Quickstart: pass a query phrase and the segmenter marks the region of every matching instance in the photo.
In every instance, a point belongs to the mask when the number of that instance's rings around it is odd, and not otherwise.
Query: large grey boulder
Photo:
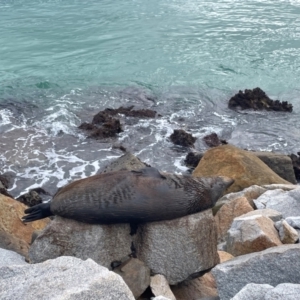
[[[284,283],[278,285],[273,289],[272,289],[266,293],[264,300],[273,300],[277,299],[292,300],[298,300],[300,297],[300,284]]]
[[[37,299],[50,300],[58,299],[63,300],[77,300],[96,299],[109,300],[114,299],[131,300],[135,299],[133,295],[120,276],[99,265],[90,259],[84,261],[80,259],[72,257],[61,257],[56,259],[47,261],[39,264],[29,265],[30,264],[22,265],[6,266],[0,267],[0,283],[1,299],[12,299],[35,300]]]
[[[236,294],[231,300],[265,300],[265,296],[267,292],[273,289],[273,286],[272,286],[268,284],[261,284],[249,283]]]
[[[270,208],[278,211],[282,213],[284,219],[291,216],[300,216],[300,188],[297,188],[290,191],[284,191],[280,189],[270,190],[266,192],[255,200],[253,201],[258,209]]]
[[[284,245],[270,248],[266,250],[237,257],[221,264],[217,265],[212,271],[213,274],[216,280],[219,295],[222,300],[229,300],[239,292],[243,287],[249,283],[268,284],[274,286],[276,286],[281,283],[300,283],[300,247],[299,243],[294,245]]]
[[[32,263],[42,262],[46,260],[56,258],[60,256],[74,256],[83,259],[90,258],[102,266],[109,267],[113,261],[120,260],[131,253],[131,243],[130,228],[129,224],[98,225],[94,225],[78,222],[74,220],[63,218],[56,216],[54,220],[50,222],[40,235],[36,238],[29,251],[29,256]]]
[[[191,275],[211,268],[219,262],[219,257],[217,251],[217,228],[211,210],[207,210],[203,212],[172,220],[166,221],[147,223],[139,226],[136,239],[136,249],[137,257],[146,263],[150,268],[154,274],[160,274],[164,275],[170,284],[176,284],[186,279]]]
[[[15,265],[19,265],[28,264],[25,262],[25,258],[19,254],[13,251],[8,250],[0,248],[0,267],[5,266]]]

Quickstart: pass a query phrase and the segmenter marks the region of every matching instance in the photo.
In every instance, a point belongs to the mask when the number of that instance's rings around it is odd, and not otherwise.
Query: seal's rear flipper
[[[25,216],[22,219],[23,222],[30,222],[48,217],[53,215],[53,214],[50,209],[50,203],[42,203],[29,208],[24,211],[25,214],[29,214]]]

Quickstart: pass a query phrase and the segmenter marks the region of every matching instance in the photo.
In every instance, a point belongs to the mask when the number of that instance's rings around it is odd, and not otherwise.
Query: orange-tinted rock
[[[260,186],[268,184],[290,184],[289,182],[281,178],[256,156],[252,153],[238,148],[231,145],[223,145],[207,150],[193,173],[193,176],[213,176],[218,175],[230,177],[235,180],[234,184],[229,187],[224,193],[238,192],[252,185],[258,185]]]
[[[235,218],[251,211],[253,211],[253,209],[246,197],[241,197],[236,199],[235,199],[228,202],[223,205],[219,210],[215,216],[215,218],[218,230],[218,242],[223,241],[225,236],[226,236],[227,232],[231,225],[234,219]]]
[[[231,254],[227,252],[223,251],[218,251],[218,254],[220,259],[220,263],[226,262],[227,261],[235,257]]]
[[[205,297],[214,297],[218,295],[218,293],[215,280],[210,271],[201,277],[195,279],[182,282],[175,286],[171,286],[172,291],[175,296],[177,300],[198,299]]]
[[[35,230],[39,230],[44,228],[49,221],[48,219],[41,220],[27,224],[25,224],[21,221],[21,217],[24,215],[24,211],[27,207],[23,204],[11,198],[7,197],[3,195],[0,195],[0,231],[1,235],[6,242],[1,241],[4,245],[1,244],[3,248],[15,251],[23,255],[27,256],[29,245],[31,241],[32,234]],[[11,248],[13,245],[13,249]]]

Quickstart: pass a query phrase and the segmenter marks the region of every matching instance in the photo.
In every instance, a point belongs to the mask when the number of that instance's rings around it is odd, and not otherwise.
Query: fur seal
[[[65,186],[58,191],[50,202],[39,204],[25,210],[24,222],[30,222],[54,215],[76,220],[86,223],[103,224],[122,223],[139,223],[174,219],[198,212],[213,207],[226,188],[232,184],[233,180],[227,177],[218,176],[214,177],[195,177],[172,174],[162,174],[156,169],[149,166],[138,171],[131,171],[125,170],[106,173],[93,176],[83,179],[75,181]]]

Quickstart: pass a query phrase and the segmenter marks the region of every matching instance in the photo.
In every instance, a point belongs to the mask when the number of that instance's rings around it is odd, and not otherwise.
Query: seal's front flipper
[[[25,210],[24,213],[27,214],[27,215],[22,218],[22,221],[25,222],[30,222],[48,217],[53,215],[53,214],[50,209],[50,203],[48,202],[49,203],[44,203],[36,205]]]
[[[152,167],[147,167],[139,170],[132,170],[131,172],[135,173],[135,174],[147,177],[158,178],[160,178],[165,179],[166,177],[161,174],[156,168]]]
[[[131,222],[130,225],[130,234],[131,236],[136,234],[137,232],[138,227],[138,223],[134,222]]]

